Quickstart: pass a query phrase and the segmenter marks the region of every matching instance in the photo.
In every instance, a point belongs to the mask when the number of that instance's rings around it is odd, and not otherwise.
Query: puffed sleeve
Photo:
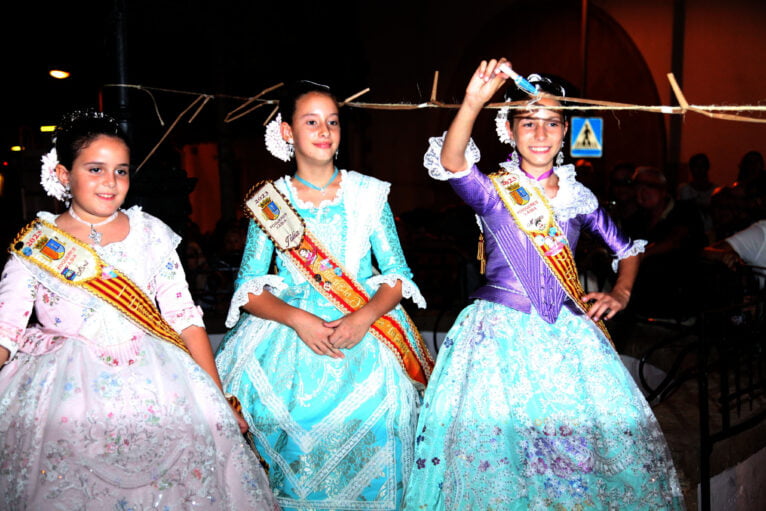
[[[367,280],[367,284],[375,288],[385,283],[393,287],[397,281],[402,281],[402,297],[411,299],[419,308],[426,308],[426,303],[417,286],[412,279],[412,273],[405,259],[397,233],[393,215],[389,205],[385,203],[382,209],[379,222],[371,234],[371,242],[372,250],[378,263],[381,274],[374,276]]]
[[[449,183],[458,196],[479,215],[486,215],[495,207],[500,199],[496,190],[489,177],[483,173],[474,165],[461,177],[449,180]]]
[[[626,258],[643,253],[647,244],[646,240],[633,240],[621,231],[603,207],[599,206],[590,213],[583,215],[584,225],[592,232],[600,236],[607,247],[615,254],[615,258],[612,263],[612,267],[616,272],[619,261]]]
[[[0,283],[0,346],[4,347],[10,351],[9,362],[14,357],[21,343],[21,337],[27,326],[36,298],[36,281],[32,275],[15,256],[11,256],[4,269]]]
[[[454,173],[447,170],[442,166],[440,158],[446,132],[440,137],[430,137],[429,142],[429,148],[424,156],[423,164],[432,178],[442,181],[448,181],[457,195],[479,215],[486,214],[497,202],[498,196],[489,178],[480,171],[476,164],[480,159],[480,152],[474,141],[470,139],[465,151],[465,158],[469,169]]]
[[[468,169],[464,171],[454,173],[445,169],[441,163],[440,159],[446,132],[440,137],[433,137],[429,138],[429,148],[425,154],[423,162],[424,166],[428,171],[430,176],[434,179],[444,181],[464,177],[470,170],[480,159],[480,151],[472,139],[470,139],[465,151],[465,157]]]
[[[232,298],[225,324],[228,328],[232,328],[238,321],[241,307],[249,301],[248,294],[260,295],[265,287],[275,291],[284,289],[286,286],[282,277],[268,273],[274,250],[274,244],[252,219],[248,227],[247,239],[239,272],[234,285],[235,289]]]

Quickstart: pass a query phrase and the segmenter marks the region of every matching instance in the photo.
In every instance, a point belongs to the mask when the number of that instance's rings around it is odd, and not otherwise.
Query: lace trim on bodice
[[[357,276],[359,271],[359,264],[364,256],[371,250],[370,238],[379,221],[390,190],[390,183],[386,182],[355,172],[349,172],[348,176],[350,188],[355,193],[350,193],[344,202],[348,230],[346,240],[346,268],[352,275]]]
[[[566,221],[578,215],[591,213],[597,209],[599,205],[598,200],[594,193],[581,183],[576,180],[576,173],[574,165],[569,164],[556,167],[554,167],[554,172],[559,178],[559,189],[557,195],[550,202],[556,214],[557,218],[561,221]]]
[[[454,173],[447,170],[442,166],[440,158],[446,132],[440,137],[433,137],[429,138],[429,148],[424,155],[423,164],[428,171],[430,176],[434,179],[442,181],[459,178],[466,176],[474,165],[480,161],[480,151],[471,138],[465,152],[465,158],[467,162],[467,170]]]

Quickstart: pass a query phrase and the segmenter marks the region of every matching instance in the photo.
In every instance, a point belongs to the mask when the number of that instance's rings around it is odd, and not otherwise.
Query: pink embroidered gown
[[[144,333],[111,307],[86,292],[57,279],[11,255],[0,280],[0,344],[19,352],[0,372],[0,501],[3,509],[119,510],[138,509],[216,509],[276,509],[264,472],[242,438],[231,410],[210,377],[182,349]],[[130,220],[130,234],[123,240],[97,249],[104,260],[127,275],[149,296],[155,298],[164,317],[178,333],[190,325],[203,326],[201,315],[192,302],[175,248],[181,239],[160,221],[135,207],[126,212]],[[53,214],[40,213],[39,217],[55,223]],[[31,326],[30,317],[33,309],[39,325]]]

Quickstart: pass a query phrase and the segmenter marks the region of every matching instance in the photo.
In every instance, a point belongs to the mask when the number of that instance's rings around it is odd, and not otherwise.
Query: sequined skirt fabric
[[[427,389],[416,433],[415,461],[405,498],[405,510],[518,510],[633,509],[650,510],[682,509],[681,491],[664,437],[652,412],[615,351],[589,321],[564,309],[555,324],[548,324],[534,313],[526,314],[481,299],[465,309],[450,330],[440,350],[434,375]]]

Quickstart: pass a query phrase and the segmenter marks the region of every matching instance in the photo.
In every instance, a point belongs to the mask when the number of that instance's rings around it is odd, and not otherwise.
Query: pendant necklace
[[[90,231],[88,238],[92,240],[94,244],[100,246],[103,234],[95,229],[95,227],[99,227],[104,225],[116,219],[120,210],[116,211],[106,219],[98,223],[93,224],[84,220],[78,216],[71,207],[68,211],[71,217],[77,221],[90,227]]]
[[[312,189],[319,191],[324,196],[327,188],[333,182],[337,176],[339,171],[336,166],[332,175],[325,185],[321,187],[315,185],[305,180],[296,174],[294,174],[294,178],[306,186]]]

